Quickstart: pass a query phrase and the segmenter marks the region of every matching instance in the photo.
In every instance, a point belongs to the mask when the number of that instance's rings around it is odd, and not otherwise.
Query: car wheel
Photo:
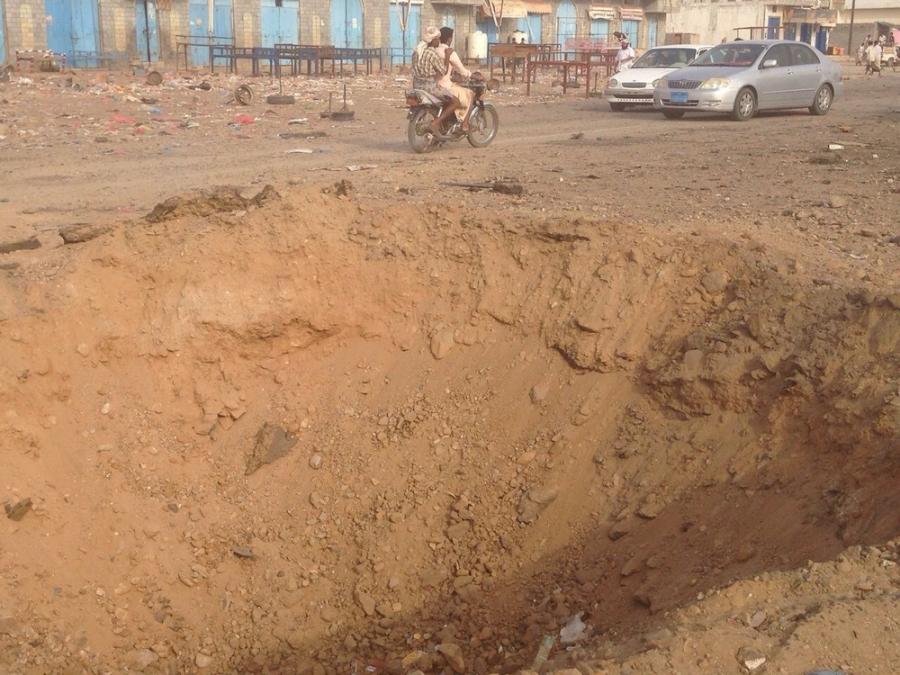
[[[757,111],[757,100],[755,92],[750,87],[745,87],[739,91],[735,99],[734,106],[732,113],[732,119],[739,121],[746,121],[754,117]]]
[[[680,119],[684,117],[685,113],[684,111],[676,110],[662,110],[664,117],[671,120]]]
[[[611,111],[616,112],[620,112],[625,111],[626,105],[622,103],[616,103],[610,102],[609,104]]]
[[[824,84],[817,90],[813,104],[809,109],[810,113],[814,115],[825,115],[830,109],[833,102],[833,91],[829,84]]]

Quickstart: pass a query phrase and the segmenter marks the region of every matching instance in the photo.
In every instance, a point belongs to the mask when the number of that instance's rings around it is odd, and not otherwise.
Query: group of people
[[[857,65],[865,64],[865,72],[868,77],[876,73],[881,77],[882,61],[886,49],[893,49],[893,40],[889,40],[887,36],[882,34],[875,40],[871,35],[867,35],[858,48],[856,58]]]
[[[472,73],[465,67],[457,53],[451,47],[454,31],[448,27],[437,28],[429,27],[424,33],[422,41],[415,47],[412,57],[413,88],[426,90],[437,96],[447,98],[450,102],[444,108],[440,117],[432,122],[432,132],[439,136],[444,123],[453,115],[459,116],[462,129],[467,131],[469,114],[474,98],[473,91],[453,81],[453,74],[464,80],[472,79]]]

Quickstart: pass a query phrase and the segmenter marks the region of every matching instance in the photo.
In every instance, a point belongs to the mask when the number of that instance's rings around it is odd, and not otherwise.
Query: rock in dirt
[[[465,671],[465,662],[461,648],[457,645],[452,643],[443,643],[437,646],[436,651],[442,655],[451,669],[456,673],[462,675]]]
[[[549,385],[546,383],[539,383],[534,385],[530,391],[530,398],[533,403],[539,403],[545,400],[549,392]]]
[[[845,196],[839,195],[832,195],[828,201],[828,206],[835,209],[840,208],[846,207],[850,201]]]
[[[232,552],[236,557],[244,559],[248,559],[252,560],[256,557],[253,551],[248,547],[243,547],[237,546],[232,548]]]
[[[736,657],[739,663],[750,673],[757,671],[766,663],[767,658],[762,652],[752,647],[745,646],[740,648],[737,653]]]
[[[518,508],[518,520],[523,523],[527,524],[536,521],[545,508],[557,498],[559,491],[557,487],[553,486],[541,486],[543,487],[534,488],[524,495],[520,501]]]
[[[729,279],[728,274],[722,270],[714,270],[704,275],[701,280],[701,283],[707,292],[714,295],[721,293],[726,289]]]
[[[0,254],[6,254],[22,250],[30,250],[40,248],[41,244],[37,237],[31,237],[26,239],[15,240],[7,242],[0,242]]]
[[[198,653],[195,658],[195,664],[199,669],[203,669],[208,668],[212,664],[213,660],[210,656],[202,653]]]
[[[309,465],[311,469],[317,470],[321,468],[323,463],[323,456],[318,453],[314,453],[309,460]]]
[[[59,229],[59,234],[65,244],[71,244],[87,242],[111,231],[112,227],[108,225],[85,223],[76,223]]]
[[[455,343],[454,332],[453,328],[447,327],[435,332],[431,339],[430,346],[431,352],[435,359],[443,359],[453,347]]]
[[[157,223],[183,216],[200,216],[205,217],[218,213],[223,213],[244,210],[249,206],[260,206],[264,203],[279,196],[276,190],[270,185],[266,185],[258,194],[251,198],[244,198],[237,187],[229,186],[220,186],[207,190],[198,190],[170,198],[158,204],[154,208],[146,217],[147,222]]]
[[[159,660],[158,654],[149,649],[137,649],[128,654],[127,660],[135,667],[142,670],[148,667]]]
[[[626,520],[622,520],[613,524],[610,528],[607,534],[608,534],[609,539],[615,541],[623,537],[630,532],[632,526],[630,522]]]
[[[362,589],[358,588],[354,591],[354,598],[367,616],[371,616],[375,615],[376,605],[374,598]]]
[[[268,423],[264,423],[257,433],[254,446],[247,459],[245,475],[250,475],[266,464],[269,464],[288,454],[296,444],[298,439],[281,427]]]
[[[31,498],[25,498],[13,504],[6,503],[4,506],[5,511],[8,518],[15,521],[21,521],[24,517],[31,509],[33,505]]]

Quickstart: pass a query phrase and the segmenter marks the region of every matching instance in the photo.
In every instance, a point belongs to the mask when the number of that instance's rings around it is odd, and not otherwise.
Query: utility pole
[[[848,46],[847,52],[849,57],[850,56],[855,54],[853,43],[853,34],[854,28],[855,12],[856,0],[852,0],[851,11],[851,17],[849,33]]]

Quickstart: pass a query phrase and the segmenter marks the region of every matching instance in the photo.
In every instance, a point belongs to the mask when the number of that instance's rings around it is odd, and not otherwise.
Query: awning
[[[622,7],[620,10],[622,20],[631,20],[642,21],[644,17],[643,9],[639,8],[629,8]]]
[[[522,0],[503,0],[502,7],[502,19],[526,18],[528,11],[526,5]],[[486,3],[481,6],[481,12],[485,17],[494,18],[490,6]],[[500,0],[494,0],[494,9],[499,19],[501,11],[501,4]]]
[[[523,0],[528,14],[552,14],[553,12],[552,6],[550,2],[545,2],[541,0]]]
[[[483,0],[432,0],[432,5],[443,5],[466,6],[470,6],[477,7],[481,5]]]
[[[588,10],[589,17],[592,19],[614,20],[616,16],[616,9],[611,6],[590,6]]]

